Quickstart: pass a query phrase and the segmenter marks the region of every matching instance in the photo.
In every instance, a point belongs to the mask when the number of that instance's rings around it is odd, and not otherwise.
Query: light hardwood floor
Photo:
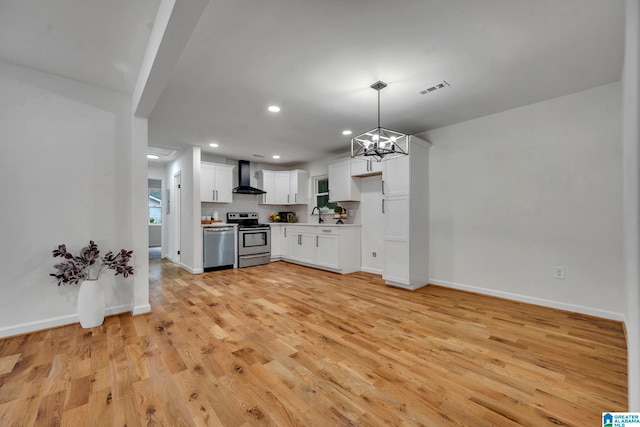
[[[119,315],[107,318],[103,326],[87,331],[76,325],[0,340],[0,425],[5,426],[125,426],[157,425],[174,426],[419,426],[598,426],[602,411],[624,411],[627,405],[626,349],[622,326],[616,322],[433,286],[412,292],[386,287],[379,276],[363,273],[343,276],[282,262],[257,267],[191,275],[164,261],[152,260],[150,293],[153,313],[142,316]]]

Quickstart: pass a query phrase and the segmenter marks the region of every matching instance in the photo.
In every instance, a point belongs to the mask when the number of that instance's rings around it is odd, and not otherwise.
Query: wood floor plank
[[[385,286],[380,276],[367,273],[340,275],[282,262],[255,267],[192,275],[166,261],[150,261],[150,297],[153,313],[133,318],[128,314],[108,317],[102,326],[87,330],[75,325],[0,340],[0,426],[50,425],[75,426],[89,425],[246,426],[575,426],[598,425],[601,412],[627,410],[627,354],[622,323],[432,285],[413,292]]]

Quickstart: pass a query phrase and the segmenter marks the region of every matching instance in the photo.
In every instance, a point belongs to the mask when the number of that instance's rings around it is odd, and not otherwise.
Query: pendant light
[[[385,160],[396,158],[401,156],[408,155],[408,135],[400,132],[380,127],[380,91],[388,85],[385,82],[379,81],[369,86],[378,92],[378,127],[354,137],[351,140],[351,157],[367,160],[375,160],[379,162]]]

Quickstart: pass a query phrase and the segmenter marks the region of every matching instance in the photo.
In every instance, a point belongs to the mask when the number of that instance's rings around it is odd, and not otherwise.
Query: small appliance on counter
[[[280,220],[280,222],[294,223],[298,221],[297,220],[295,212],[279,212]]]

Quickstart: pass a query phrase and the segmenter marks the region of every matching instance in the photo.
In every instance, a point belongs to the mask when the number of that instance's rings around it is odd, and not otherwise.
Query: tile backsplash
[[[233,203],[215,203],[201,202],[201,216],[211,216],[217,211],[220,219],[225,220],[227,212],[257,212],[259,215],[259,222],[265,223],[269,223],[269,214],[273,212],[295,212],[299,222],[308,222],[308,215],[310,208],[306,205],[263,205],[258,203],[258,198],[261,195],[243,194],[233,194]]]
[[[269,223],[269,213],[286,212],[295,212],[298,223],[314,223],[318,222],[317,215],[311,216],[312,205],[263,205],[258,203],[258,199],[261,195],[241,194],[233,194],[233,203],[217,203],[201,202],[201,217],[206,216],[211,217],[217,211],[220,219],[225,220],[227,212],[257,212],[259,215],[259,222],[264,223]],[[348,219],[343,220],[344,223],[349,224],[360,223],[359,202],[344,203],[340,203],[349,213]],[[326,223],[332,224],[336,222],[331,215],[322,216]]]

